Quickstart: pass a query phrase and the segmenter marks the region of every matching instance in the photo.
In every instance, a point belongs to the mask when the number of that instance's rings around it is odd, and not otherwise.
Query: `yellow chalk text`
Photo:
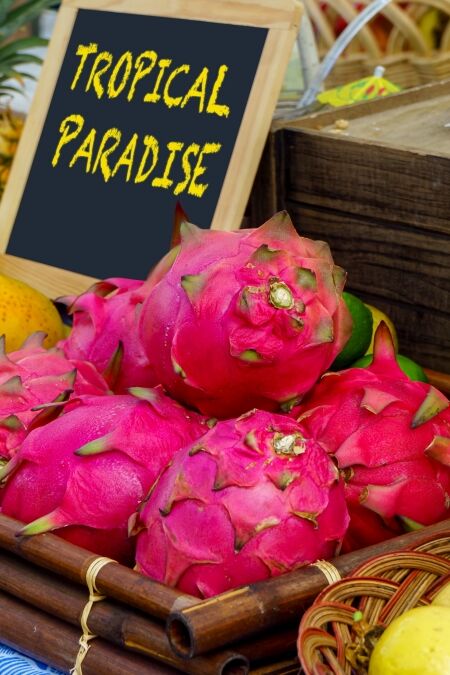
[[[205,66],[198,72],[188,64],[175,64],[171,58],[161,57],[153,50],[147,50],[135,55],[129,50],[117,56],[106,50],[100,51],[97,43],[77,45],[76,55],[79,59],[71,85],[71,91],[82,87],[85,92],[94,91],[98,99],[113,99],[123,95],[129,103],[136,99],[145,103],[162,103],[168,107],[192,108],[200,113],[222,117],[228,117],[231,109],[227,104],[219,102],[219,95],[229,70],[227,65],[223,64],[216,69],[211,69]],[[174,84],[176,80],[177,94],[174,94]]]
[[[223,146],[219,143],[207,142],[202,145],[195,143],[188,144],[175,140],[161,145],[155,136],[148,134],[141,136],[137,132],[126,135],[116,127],[108,129],[101,135],[96,128],[85,130],[85,119],[80,114],[73,114],[66,117],[59,126],[60,136],[52,160],[52,167],[65,165],[71,169],[77,166],[82,166],[86,174],[100,173],[105,182],[118,177],[127,182],[138,184],[148,183],[154,188],[172,190],[176,196],[184,192],[201,199],[210,184],[204,182],[200,183],[198,179],[207,173],[206,156],[218,154]]]

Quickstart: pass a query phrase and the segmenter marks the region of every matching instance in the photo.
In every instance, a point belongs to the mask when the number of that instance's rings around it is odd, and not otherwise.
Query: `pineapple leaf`
[[[6,75],[2,75],[1,66],[0,64],[0,90],[3,90],[3,83],[7,83],[9,86],[9,80],[15,79],[21,82],[26,79],[32,80],[36,81],[36,77],[28,73],[24,73],[17,71],[13,70],[9,70]]]
[[[11,7],[11,0],[0,0],[0,25],[2,24],[7,14]]]
[[[11,68],[4,67],[3,64],[0,64],[0,77],[4,82],[8,79],[15,79],[21,82],[23,78],[21,73]]]
[[[12,66],[22,65],[32,63],[39,64],[39,65],[43,63],[43,59],[33,54],[18,52],[20,53],[14,53],[8,56],[4,59],[0,59],[0,63]]]
[[[42,38],[36,37],[28,37],[15,40],[11,42],[0,48],[0,62],[3,62],[8,56],[15,55],[24,50],[36,47],[45,46],[48,44],[48,40]]]
[[[0,79],[0,95],[6,93],[10,92],[15,94],[16,93],[23,94],[23,90],[21,88],[13,86],[14,85],[2,85]]]
[[[38,78],[33,75],[25,72],[22,72],[16,71],[19,76],[21,81],[26,79],[36,81],[37,79]],[[6,80],[7,79],[3,80],[6,81]]]
[[[32,21],[45,9],[53,4],[54,0],[29,0],[18,7],[6,12],[5,15],[5,2],[1,2],[0,10],[3,9],[3,18],[0,27],[0,42],[12,35],[24,25]],[[11,8],[12,1],[8,3]]]

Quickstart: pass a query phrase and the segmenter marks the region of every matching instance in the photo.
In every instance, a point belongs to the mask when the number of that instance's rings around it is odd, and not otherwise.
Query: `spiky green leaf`
[[[0,27],[0,41],[3,41],[18,31],[22,27],[29,23],[39,16],[42,11],[54,4],[54,0],[30,0],[11,10],[12,2],[9,2],[9,7],[7,10],[3,1],[2,4],[2,11],[3,15]]]
[[[398,518],[401,522],[403,529],[404,527],[405,532],[410,532],[417,531],[423,529],[423,525],[405,516],[397,516]]]
[[[427,422],[449,406],[449,400],[438,390],[430,385],[428,393],[416,412],[411,423],[411,427],[415,428]]]
[[[16,431],[24,428],[23,424],[17,416],[12,414],[0,420],[0,426],[8,429],[12,431]]]
[[[263,360],[261,355],[254,349],[248,349],[246,350],[240,354],[238,358],[243,361],[251,363],[258,362],[262,361]]]
[[[190,300],[195,299],[204,288],[205,280],[204,276],[199,274],[200,275],[185,275],[181,277],[181,285]]]
[[[43,533],[48,532],[54,529],[58,526],[52,514],[48,514],[44,516],[35,520],[27,525],[18,532],[18,536],[32,536]]]
[[[116,448],[114,444],[112,434],[107,434],[103,436],[92,441],[87,443],[76,450],[74,454],[78,456],[88,456],[95,455],[110,451]]]
[[[38,37],[28,37],[26,38],[21,38],[10,42],[4,46],[0,48],[0,62],[4,62],[8,57],[13,56],[25,50],[37,47],[45,46],[48,44],[48,40]]]
[[[111,389],[113,389],[118,379],[122,363],[124,350],[123,343],[119,341],[118,345],[103,373],[103,376],[106,381]]]
[[[154,389],[142,387],[132,387],[127,390],[131,395],[139,399],[147,401],[153,403],[157,400],[158,396]]]

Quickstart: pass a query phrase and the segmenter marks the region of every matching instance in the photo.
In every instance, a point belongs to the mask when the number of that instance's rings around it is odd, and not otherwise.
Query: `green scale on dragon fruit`
[[[58,300],[68,306],[68,313],[73,316],[73,325],[70,335],[58,344],[68,358],[81,359],[91,361],[103,375],[115,393],[126,393],[127,389],[134,386],[152,387],[158,384],[155,375],[143,348],[138,332],[138,321],[143,302],[168,265],[166,261],[171,256],[166,256],[146,282],[132,279],[112,278],[96,283],[80,296],[62,298]]]
[[[32,428],[49,421],[57,409],[56,403],[66,401],[70,395],[106,395],[109,391],[107,383],[91,363],[76,359],[72,360],[66,358],[62,350],[55,348],[47,350],[42,345],[46,335],[38,331],[30,337],[19,350],[6,354],[4,338],[0,337],[0,457],[8,459],[13,456],[28,433]]]
[[[158,381],[176,398],[206,414],[221,418],[233,417],[255,408],[273,411],[287,411],[309,390],[342,349],[351,334],[351,319],[342,296],[346,276],[344,270],[334,264],[328,245],[299,236],[286,213],[282,212],[257,229],[228,232],[203,230],[187,223],[183,223],[181,247],[171,267],[154,287],[142,306],[140,323],[141,339]]]
[[[135,511],[159,473],[178,449],[201,436],[207,429],[206,423],[200,415],[188,411],[158,390],[134,389],[134,394],[98,397],[84,396],[68,404],[67,410],[56,419],[30,433],[13,459],[1,470],[0,475],[7,482],[1,493],[3,513],[28,524],[22,531],[22,535],[31,535],[52,530],[69,541],[101,555],[105,555],[126,564],[132,564],[134,557],[133,541],[128,538],[127,527],[128,519]]]
[[[450,516],[450,404],[447,398],[430,384],[410,380],[398,366],[390,333],[386,324],[381,323],[376,332],[373,364],[365,368],[352,368],[334,373],[327,373],[304,400],[298,419],[325,449],[334,456],[345,480],[347,501],[351,519],[343,550],[352,550],[382,541],[412,527],[429,525]]]
[[[196,596],[208,597],[238,586],[269,578],[323,558],[329,558],[337,554],[349,520],[341,481],[335,464],[316,442],[305,435],[302,426],[289,417],[264,411],[252,411],[236,420],[221,421],[196,443],[180,451],[158,479],[136,515],[130,519],[130,532],[137,535],[136,568],[148,576]]]

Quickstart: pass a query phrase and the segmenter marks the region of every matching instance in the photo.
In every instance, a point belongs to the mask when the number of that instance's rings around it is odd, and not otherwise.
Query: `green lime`
[[[404,373],[412,380],[417,381],[428,382],[428,379],[422,367],[412,360],[400,354],[396,354],[396,359],[398,364]],[[373,354],[367,354],[359,359],[351,365],[351,367],[364,368],[371,364],[373,359]]]
[[[365,354],[372,338],[372,330],[373,322],[371,310],[358,298],[349,292],[343,292],[343,298],[351,315],[353,325],[351,336],[345,347],[336,358],[331,366],[331,370],[339,370],[347,368],[357,359]]]

